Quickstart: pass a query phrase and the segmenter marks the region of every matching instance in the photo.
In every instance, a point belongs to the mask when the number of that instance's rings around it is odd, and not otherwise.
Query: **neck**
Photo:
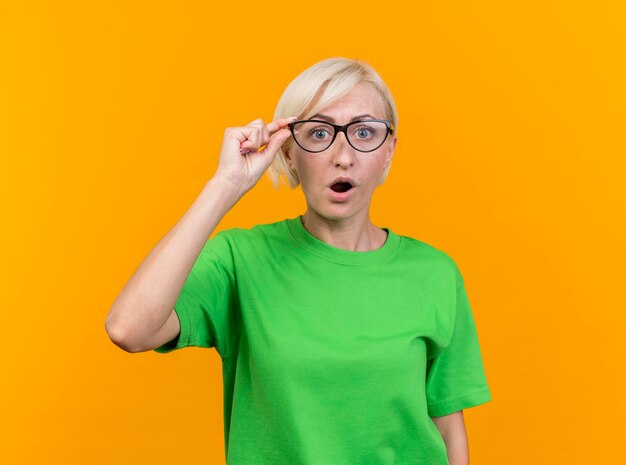
[[[306,230],[319,239],[330,245],[341,249],[358,252],[375,250],[383,246],[387,238],[387,232],[379,228],[372,224],[369,218],[369,212],[361,216],[356,215],[352,217],[335,219],[324,217],[309,209],[302,216],[302,223]]]

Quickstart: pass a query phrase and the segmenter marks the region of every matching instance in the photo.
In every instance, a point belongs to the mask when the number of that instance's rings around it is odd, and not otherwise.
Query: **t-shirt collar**
[[[319,257],[330,261],[347,265],[365,265],[376,264],[389,259],[393,256],[399,247],[401,238],[390,229],[386,227],[382,227],[388,234],[386,241],[380,248],[370,251],[351,251],[332,246],[311,234],[304,226],[302,222],[302,215],[285,220],[286,225],[292,237],[300,246],[304,247],[310,252]]]

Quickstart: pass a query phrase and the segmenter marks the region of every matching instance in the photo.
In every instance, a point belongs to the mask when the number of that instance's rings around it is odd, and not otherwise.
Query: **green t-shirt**
[[[461,274],[454,261],[445,253],[421,241],[384,229],[389,234],[383,246],[373,251],[357,252],[336,248],[311,235],[297,216],[280,222],[220,231],[206,242],[174,306],[182,327],[178,337],[154,350],[162,354],[185,347],[216,347],[223,363],[225,451],[228,465],[448,465],[445,443],[430,416],[442,416],[490,401],[491,397],[483,367],[476,328]]]

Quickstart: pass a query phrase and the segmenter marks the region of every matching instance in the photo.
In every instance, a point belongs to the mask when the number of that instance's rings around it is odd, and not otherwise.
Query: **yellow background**
[[[216,351],[192,348],[169,354],[127,353],[110,343],[103,324],[112,303],[141,261],[186,211],[215,170],[225,127],[244,125],[258,117],[269,121],[283,89],[298,73],[320,60],[334,55],[367,60],[382,74],[398,103],[400,137],[388,180],[375,194],[371,211],[372,223],[430,243],[452,255],[464,275],[479,334],[493,401],[465,412],[472,464],[596,464],[619,462],[626,430],[624,339],[625,96],[626,17],[622,1],[450,1],[402,3],[379,1],[354,2],[52,2],[8,1],[0,9],[0,126],[2,223],[2,355],[0,463],[68,464],[73,463],[223,463],[221,365]],[[278,221],[305,212],[302,190],[274,189],[266,175],[222,220],[217,230]]]

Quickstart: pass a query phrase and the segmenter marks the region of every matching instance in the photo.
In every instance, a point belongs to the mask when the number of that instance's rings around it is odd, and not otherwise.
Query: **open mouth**
[[[342,193],[340,192],[345,192],[349,190],[353,187],[349,182],[338,182],[329,187],[335,192]]]

